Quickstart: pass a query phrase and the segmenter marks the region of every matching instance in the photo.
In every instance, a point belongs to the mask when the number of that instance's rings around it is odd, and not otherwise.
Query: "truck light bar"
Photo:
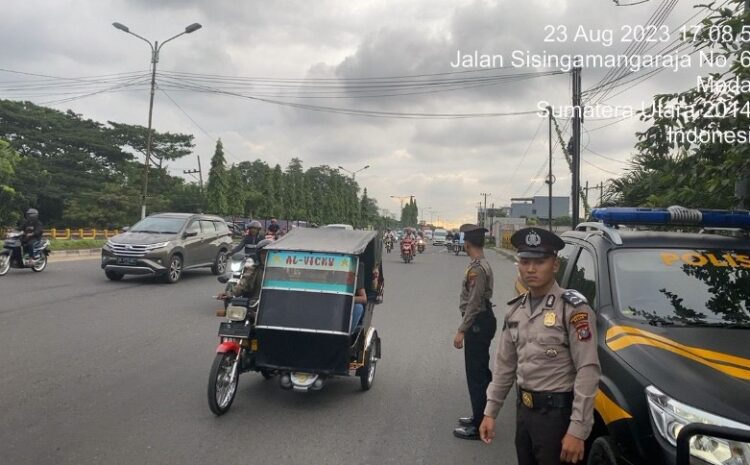
[[[703,209],[689,209],[677,206],[664,209],[620,207],[597,208],[592,210],[592,217],[606,224],[615,225],[620,224],[643,225],[688,225],[701,227],[750,229],[750,211],[713,210]]]

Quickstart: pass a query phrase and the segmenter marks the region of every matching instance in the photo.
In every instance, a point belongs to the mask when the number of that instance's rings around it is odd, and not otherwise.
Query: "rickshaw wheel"
[[[215,358],[212,364],[210,372],[207,391],[209,408],[215,415],[220,416],[227,412],[232,404],[238,387],[239,373],[235,374],[233,381],[231,377],[233,364],[237,355],[233,352],[215,354]]]
[[[380,344],[376,334],[370,346],[367,350],[365,356],[365,364],[359,369],[357,374],[360,378],[361,387],[363,391],[369,390],[373,384],[376,370],[377,360],[376,356],[377,352],[375,344]]]

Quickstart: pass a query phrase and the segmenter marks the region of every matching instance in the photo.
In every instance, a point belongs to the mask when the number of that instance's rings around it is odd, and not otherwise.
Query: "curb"
[[[517,257],[515,252],[506,249],[500,248],[491,248],[498,254],[503,256],[507,259],[514,262],[517,261]]]
[[[89,258],[101,255],[101,248],[97,248],[95,249],[80,249],[70,250],[52,251],[50,261],[62,260],[64,259]]]

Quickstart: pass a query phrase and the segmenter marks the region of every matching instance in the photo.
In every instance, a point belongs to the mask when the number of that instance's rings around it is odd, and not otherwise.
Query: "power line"
[[[237,97],[250,100],[305,110],[343,114],[354,116],[359,116],[383,118],[412,119],[458,119],[488,117],[518,116],[523,115],[536,114],[537,110],[517,112],[475,113],[455,114],[457,113],[424,113],[394,112],[370,110],[364,110],[348,108],[314,105],[271,99],[242,94],[204,87],[203,92]]]
[[[587,130],[589,133],[603,129],[607,127],[615,125],[632,118],[631,116],[626,116],[616,121],[599,126],[592,128]]]
[[[218,138],[212,135],[201,126],[161,87],[157,86],[158,89],[191,121],[193,125],[206,135],[210,139],[215,143],[218,141]],[[227,148],[225,148],[226,152],[239,163],[239,162],[243,161],[236,156]]]
[[[524,76],[511,80],[490,80],[478,83],[442,85],[438,87],[433,85],[401,86],[385,93],[372,93],[381,90],[376,88],[368,89],[355,89],[343,88],[339,90],[312,90],[292,89],[288,91],[282,90],[271,92],[260,92],[253,90],[252,95],[256,97],[288,98],[301,99],[359,99],[397,97],[413,95],[423,95],[499,86],[511,82],[519,82],[537,77],[558,74],[562,73],[547,73],[543,75],[534,75]],[[202,91],[200,86],[193,82],[175,80],[169,77],[163,77],[162,81],[178,89]],[[248,88],[240,86],[219,86],[211,88],[220,91],[235,92],[252,90],[253,85]]]
[[[620,176],[620,174],[618,173],[613,172],[600,167],[590,162],[583,158],[580,160],[596,169],[609,174],[616,176]]]
[[[610,157],[603,155],[587,147],[585,150],[590,153],[604,159],[615,162],[627,165],[629,163],[628,162],[620,160]]]
[[[113,91],[124,88],[142,84],[144,82],[135,82],[144,79],[144,77],[140,76],[132,80],[127,82],[106,88],[91,92],[86,93],[72,97],[55,100],[39,102],[40,105],[54,105],[71,102],[96,95]]]
[[[536,139],[542,127],[545,120],[540,117],[540,122],[537,128],[526,149],[523,153],[518,163],[512,173],[509,179],[514,179],[517,172],[520,167],[525,159],[528,153]]]
[[[591,89],[590,89],[584,93],[587,93],[593,90],[603,89],[611,77],[616,77],[622,69],[622,65],[621,67],[610,68],[600,81]],[[646,22],[647,25],[651,25],[663,5],[662,2],[652,13]],[[623,54],[628,57],[632,56],[634,49],[637,45],[635,42],[631,42]],[[586,103],[596,97],[596,92],[588,97]]]

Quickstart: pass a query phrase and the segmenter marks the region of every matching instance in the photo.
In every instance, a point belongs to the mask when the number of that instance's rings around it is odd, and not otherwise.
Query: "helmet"
[[[252,220],[254,221],[249,222],[246,226],[247,229],[254,228],[258,229],[258,230],[262,229],[261,223],[259,221],[255,220]]]
[[[31,208],[27,210],[26,214],[26,218],[29,219],[38,219],[39,215],[39,211],[33,208]]]

